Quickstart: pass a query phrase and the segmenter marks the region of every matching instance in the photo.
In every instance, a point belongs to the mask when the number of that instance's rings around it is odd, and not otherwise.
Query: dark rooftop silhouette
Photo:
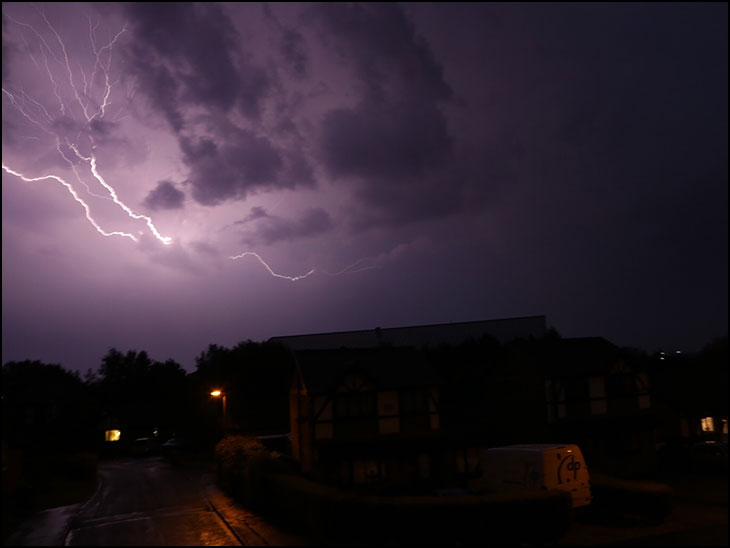
[[[426,345],[459,344],[471,339],[477,339],[487,335],[495,338],[500,342],[507,342],[518,338],[541,337],[546,334],[546,317],[541,315],[525,317],[425,325],[350,331],[271,337],[269,341],[283,344],[293,350],[352,348],[373,348],[384,345],[419,348]]]

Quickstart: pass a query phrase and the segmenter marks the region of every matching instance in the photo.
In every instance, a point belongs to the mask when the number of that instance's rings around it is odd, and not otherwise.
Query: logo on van
[[[558,470],[558,484],[563,484],[564,479],[569,482],[577,479],[578,472],[582,466],[580,460],[576,460],[575,455],[570,453],[561,460]],[[572,479],[570,476],[572,472]],[[565,479],[563,475],[563,474],[565,474]]]

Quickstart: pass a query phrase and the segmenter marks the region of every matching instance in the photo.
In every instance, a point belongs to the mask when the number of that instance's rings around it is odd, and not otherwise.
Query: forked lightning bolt
[[[8,167],[2,162],[2,169],[26,182],[34,182],[51,179],[55,180],[63,185],[80,205],[84,208],[86,218],[98,232],[104,236],[120,236],[127,237],[137,242],[137,237],[129,233],[118,231],[108,232],[102,229],[97,222],[91,215],[90,209],[87,203],[83,200],[69,183],[60,177],[55,175],[48,175],[37,177],[27,177],[20,173]]]
[[[47,41],[35,27],[5,14],[7,18],[19,27],[21,36],[31,60],[41,73],[47,77],[58,103],[57,108],[59,116],[52,115],[53,108],[44,105],[23,90],[11,91],[3,88],[3,93],[11,105],[30,123],[45,133],[55,138],[57,151],[90,195],[100,198],[109,199],[134,220],[143,220],[155,238],[167,246],[173,239],[161,235],[150,217],[135,212],[120,199],[117,192],[99,172],[96,158],[92,152],[87,156],[81,154],[78,143],[71,142],[63,130],[64,124],[56,124],[63,117],[71,116],[73,112],[81,113],[80,127],[89,127],[93,121],[103,119],[110,105],[113,85],[110,76],[113,47],[126,30],[126,25],[104,46],[98,47],[95,38],[96,26],[89,17],[89,39],[93,56],[93,67],[88,78],[81,64],[79,68],[83,81],[83,89],[78,89],[69,52],[61,37],[44,13],[39,12],[54,38]],[[104,231],[92,216],[89,204],[82,199],[71,184],[57,173],[35,177],[20,172],[7,166],[3,160],[2,169],[26,182],[31,182],[52,179],[64,185],[78,203],[84,208],[87,219],[98,232],[105,236],[119,235],[138,241],[134,235],[121,231]],[[108,193],[109,197],[94,193],[83,179],[76,166],[64,152],[64,147],[72,150],[78,159],[87,164],[91,175]],[[33,55],[23,29],[27,29],[35,35],[45,72]],[[62,82],[74,97],[67,103],[63,97]],[[85,135],[92,151],[95,146],[92,131]],[[54,76],[53,63],[62,72],[60,77]],[[103,83],[98,85],[99,90],[93,89],[100,76]],[[59,44],[55,50],[48,42]],[[79,107],[71,108],[75,103]]]

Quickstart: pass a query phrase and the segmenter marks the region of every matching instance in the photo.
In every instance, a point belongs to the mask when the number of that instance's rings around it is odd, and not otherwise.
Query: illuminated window
[[[714,432],[714,424],[713,417],[706,417],[701,419],[701,423],[702,429],[705,432]]]
[[[121,431],[119,430],[106,430],[105,433],[105,441],[110,442],[120,441],[121,435]]]

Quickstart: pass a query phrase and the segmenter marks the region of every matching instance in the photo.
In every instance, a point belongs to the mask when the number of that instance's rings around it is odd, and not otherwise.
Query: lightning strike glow
[[[137,242],[137,237],[129,233],[118,231],[108,232],[102,229],[95,219],[91,215],[90,209],[87,203],[78,195],[73,186],[60,177],[55,175],[46,175],[38,177],[27,177],[21,173],[14,170],[5,165],[3,161],[2,168],[8,173],[17,177],[26,182],[35,182],[50,179],[55,180],[63,185],[80,205],[84,208],[86,218],[98,232],[104,236],[118,236],[127,237]]]
[[[294,282],[308,277],[315,272],[315,269],[311,269],[310,271],[305,274],[297,276],[288,276],[276,273],[257,253],[253,252],[245,252],[235,256],[231,256],[228,258],[234,260],[243,258],[247,256],[252,256],[256,258],[269,272],[273,276],[279,278],[288,280]]]

